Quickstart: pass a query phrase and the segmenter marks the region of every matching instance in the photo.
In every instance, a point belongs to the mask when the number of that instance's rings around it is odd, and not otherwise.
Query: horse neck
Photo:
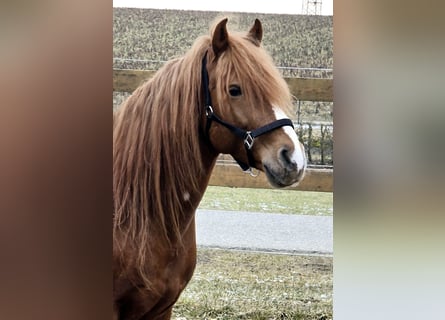
[[[219,154],[218,152],[217,152],[210,146],[205,138],[201,138],[200,140],[201,146],[201,150],[202,162],[205,169],[205,187],[207,187],[211,174],[216,163],[217,158]]]
[[[211,148],[206,140],[202,134],[200,137],[200,141],[201,159],[203,167],[202,173],[198,178],[198,183],[199,187],[195,194],[190,196],[190,203],[194,213],[205,192],[207,187],[214,167],[218,156],[218,153]]]

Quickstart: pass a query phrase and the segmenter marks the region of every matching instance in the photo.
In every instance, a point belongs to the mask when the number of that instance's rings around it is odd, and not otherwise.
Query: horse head
[[[270,183],[276,187],[286,187],[297,183],[302,180],[307,163],[303,146],[299,141],[291,120],[286,115],[286,111],[291,110],[292,102],[290,93],[286,83],[279,73],[270,56],[261,45],[263,33],[261,22],[257,19],[251,29],[244,34],[228,33],[226,25],[228,19],[223,19],[216,25],[211,35],[211,46],[207,51],[202,62],[202,74],[206,109],[203,123],[208,141],[217,152],[231,154],[244,170],[255,168],[265,173]]]

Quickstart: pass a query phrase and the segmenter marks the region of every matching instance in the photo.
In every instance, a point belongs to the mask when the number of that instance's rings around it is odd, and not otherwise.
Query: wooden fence
[[[327,79],[297,78],[285,78],[292,94],[302,101],[325,101],[329,102],[333,101],[333,79]],[[132,92],[141,84],[152,76],[156,72],[149,70],[133,70],[115,69],[113,72],[113,91],[122,92]]]
[[[261,171],[257,177],[252,177],[241,170],[234,161],[229,161],[226,156],[224,159],[218,160],[209,183],[211,185],[237,187],[262,188],[271,188],[265,175]],[[292,94],[300,100],[305,101],[320,101],[333,102],[333,79],[285,78]],[[132,92],[141,84],[152,76],[156,72],[149,70],[133,70],[113,69],[113,91],[120,92]],[[326,169],[308,168],[304,179],[298,186],[288,188],[296,190],[333,192],[333,169]]]

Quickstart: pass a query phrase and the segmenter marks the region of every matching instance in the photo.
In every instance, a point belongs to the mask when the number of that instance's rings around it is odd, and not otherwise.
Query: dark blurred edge
[[[111,319],[112,283],[111,256],[112,250],[112,3],[108,1],[91,2],[83,1],[15,1],[2,4],[0,56],[0,98],[1,102],[0,131],[0,311],[2,319]]]

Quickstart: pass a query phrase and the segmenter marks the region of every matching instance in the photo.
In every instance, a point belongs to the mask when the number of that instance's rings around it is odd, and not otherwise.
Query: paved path
[[[230,211],[208,210],[197,210],[196,218],[197,232],[197,242],[198,246],[218,248],[228,248],[233,249],[301,254],[310,254],[333,255],[333,216],[319,216],[275,214]]]

